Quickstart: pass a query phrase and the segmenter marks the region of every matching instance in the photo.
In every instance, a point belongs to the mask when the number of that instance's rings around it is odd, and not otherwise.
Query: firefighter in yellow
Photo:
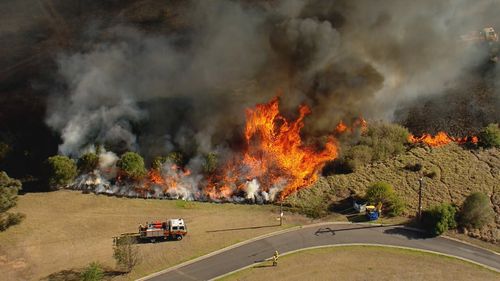
[[[272,259],[273,261],[273,266],[277,266],[278,262],[279,254],[277,250],[276,250],[274,254]]]

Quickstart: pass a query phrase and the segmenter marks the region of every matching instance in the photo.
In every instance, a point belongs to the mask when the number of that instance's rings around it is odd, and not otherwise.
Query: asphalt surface
[[[397,226],[379,226],[348,224],[330,224],[314,227],[308,227],[260,239],[217,254],[147,279],[151,281],[184,280],[207,280],[270,258],[276,249],[282,253],[309,247],[340,244],[361,243],[380,244],[407,247],[438,252],[471,260],[500,270],[500,255],[483,249],[456,241],[440,237],[429,238],[419,232]]]

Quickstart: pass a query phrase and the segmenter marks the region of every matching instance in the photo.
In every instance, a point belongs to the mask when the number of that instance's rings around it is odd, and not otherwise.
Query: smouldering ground
[[[286,225],[282,227],[277,226],[278,207],[270,205],[249,205],[221,204],[179,201],[134,199],[110,197],[102,195],[85,194],[75,191],[59,191],[48,193],[34,193],[21,196],[15,210],[26,214],[26,219],[19,225],[0,233],[0,275],[2,280],[37,280],[58,271],[83,267],[93,261],[98,261],[111,268],[115,266],[112,256],[112,237],[127,232],[136,232],[138,224],[157,219],[184,217],[190,234],[179,242],[167,242],[139,245],[141,262],[131,274],[116,279],[134,279],[196,257],[247,239],[294,225],[308,223],[307,219],[298,215],[287,216]],[[252,227],[264,226],[266,227],[214,232],[207,231]]]
[[[453,258],[410,250],[369,246],[343,246],[302,251],[280,257],[278,267],[272,267],[270,262],[265,262],[221,279],[224,280],[239,280],[243,281],[262,280],[388,280],[500,280],[500,274],[477,265]]]

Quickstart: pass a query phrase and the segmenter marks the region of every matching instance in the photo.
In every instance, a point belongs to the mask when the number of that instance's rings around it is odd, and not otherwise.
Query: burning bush
[[[77,174],[77,167],[74,161],[66,156],[58,155],[49,157],[46,163],[47,172],[49,188],[56,189],[62,186],[68,185],[73,181]]]
[[[138,154],[134,152],[127,152],[122,155],[120,159],[116,165],[120,170],[123,175],[129,179],[134,180],[139,180],[143,178],[148,174],[145,168],[144,159]]]
[[[500,129],[498,124],[490,124],[482,130],[479,135],[479,145],[485,147],[485,148],[496,147],[500,147]]]
[[[471,228],[479,229],[488,224],[492,222],[495,214],[491,206],[489,197],[483,193],[479,192],[474,192],[467,197],[464,202],[461,209],[460,214],[459,222],[461,226]]]

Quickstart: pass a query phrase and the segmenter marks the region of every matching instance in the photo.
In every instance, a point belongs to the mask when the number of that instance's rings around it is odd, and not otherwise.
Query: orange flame
[[[337,125],[335,131],[337,134],[341,134],[345,132],[348,128],[343,122],[342,119]]]
[[[368,124],[366,120],[361,117],[360,117],[353,121],[351,127],[349,127],[341,120],[337,125],[335,129],[335,134],[338,135],[343,134],[348,132],[352,133],[358,130],[362,133],[366,133],[368,129]]]
[[[469,142],[475,144],[478,142],[478,138],[476,136],[468,137],[456,138],[449,136],[446,132],[440,131],[434,136],[428,134],[424,134],[420,137],[416,137],[411,134],[408,137],[408,141],[415,144],[419,143],[427,145],[433,147],[437,147],[449,144],[449,143],[454,142],[460,144],[468,143]]]
[[[262,190],[267,192],[274,186],[281,186],[280,199],[284,199],[288,195],[315,182],[318,177],[318,173],[327,161],[332,160],[337,156],[337,147],[333,138],[329,137],[323,150],[319,151],[310,146],[303,146],[300,131],[304,125],[303,120],[310,112],[310,108],[304,105],[299,107],[299,117],[294,121],[290,121],[279,114],[279,100],[277,96],[268,103],[255,105],[255,108],[247,109],[246,114],[247,118],[245,130],[246,150],[241,159],[227,166],[221,180],[221,185],[216,193],[216,188],[213,184],[208,186],[207,193],[213,196],[225,195],[228,189],[236,192],[243,187],[245,181],[257,178]]]

